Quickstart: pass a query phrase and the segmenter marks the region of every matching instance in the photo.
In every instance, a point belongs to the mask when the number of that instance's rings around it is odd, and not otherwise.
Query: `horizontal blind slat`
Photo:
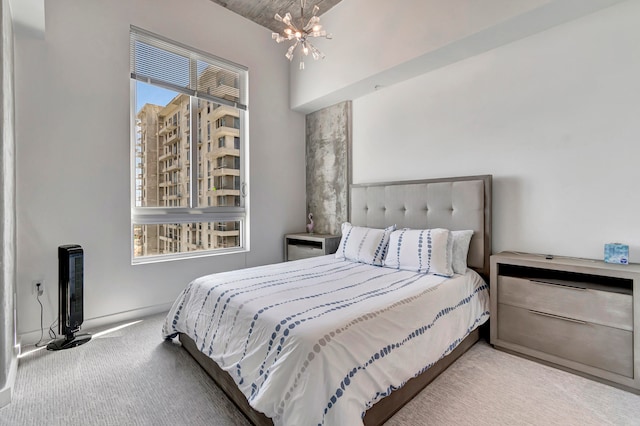
[[[158,79],[148,76],[142,75],[135,73],[131,73],[131,78],[142,82],[155,85],[173,91],[213,102],[219,104],[230,106],[247,111],[247,106],[242,104],[238,103],[222,98],[199,92],[195,90],[180,86],[173,85],[165,80]]]
[[[139,28],[132,26],[130,42],[130,67],[131,77],[137,80],[158,85],[165,88],[221,104],[232,106],[244,110],[248,109],[246,95],[240,88],[245,79],[246,68],[220,58],[214,57],[159,37]],[[192,67],[196,72],[191,72]]]

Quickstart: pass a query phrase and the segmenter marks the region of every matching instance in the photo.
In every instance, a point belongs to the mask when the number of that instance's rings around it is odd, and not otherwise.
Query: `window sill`
[[[235,249],[217,250],[210,250],[198,252],[192,252],[177,254],[173,254],[150,256],[132,259],[131,264],[137,265],[168,262],[173,261],[194,259],[206,257],[220,256],[227,255],[248,253],[250,251],[245,248],[233,248]]]

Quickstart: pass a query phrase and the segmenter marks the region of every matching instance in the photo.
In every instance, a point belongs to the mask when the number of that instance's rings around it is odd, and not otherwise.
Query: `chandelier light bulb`
[[[286,58],[290,61],[292,61],[293,55],[293,53],[298,44],[297,41],[294,45],[290,46],[285,55]]]
[[[288,39],[288,38],[283,37],[279,34],[274,32],[273,34],[272,32],[272,39],[273,39],[278,43],[280,43]]]
[[[293,22],[292,14],[288,12],[283,17],[279,14],[275,14],[274,19],[285,24],[286,28],[283,31],[283,35],[276,33],[272,33],[272,39],[279,43],[286,40],[295,40],[293,44],[288,48],[285,57],[291,62],[297,46],[301,44],[301,60],[299,66],[300,71],[306,68],[302,59],[310,53],[314,60],[325,58],[324,54],[309,42],[309,38],[320,37],[331,39],[332,35],[323,30],[318,16],[319,8],[317,5],[314,6],[312,15],[304,26],[305,19],[304,10],[307,0],[300,0],[301,10],[299,25],[305,27],[297,27]]]

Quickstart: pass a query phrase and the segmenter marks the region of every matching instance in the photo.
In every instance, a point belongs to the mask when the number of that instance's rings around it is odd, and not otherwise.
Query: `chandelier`
[[[275,18],[277,21],[282,22],[286,25],[282,35],[275,32],[272,33],[272,38],[278,43],[289,40],[294,40],[294,42],[288,49],[285,56],[289,61],[292,61],[296,47],[301,47],[300,63],[299,68],[304,70],[304,57],[310,53],[315,61],[326,56],[316,48],[308,39],[318,37],[332,38],[332,34],[328,33],[322,29],[322,25],[320,25],[320,19],[317,15],[319,8],[317,5],[314,6],[312,15],[305,25],[304,9],[306,5],[306,0],[300,0],[301,9],[300,18],[296,24],[289,11],[283,17],[276,13]]]

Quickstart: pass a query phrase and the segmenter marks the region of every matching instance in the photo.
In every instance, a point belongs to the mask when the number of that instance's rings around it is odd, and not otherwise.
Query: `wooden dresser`
[[[549,259],[544,256],[514,253],[501,253],[491,256],[491,275],[490,279],[491,305],[490,341],[494,347],[514,353],[617,386],[640,394],[640,265],[614,265],[595,260],[557,257]]]

